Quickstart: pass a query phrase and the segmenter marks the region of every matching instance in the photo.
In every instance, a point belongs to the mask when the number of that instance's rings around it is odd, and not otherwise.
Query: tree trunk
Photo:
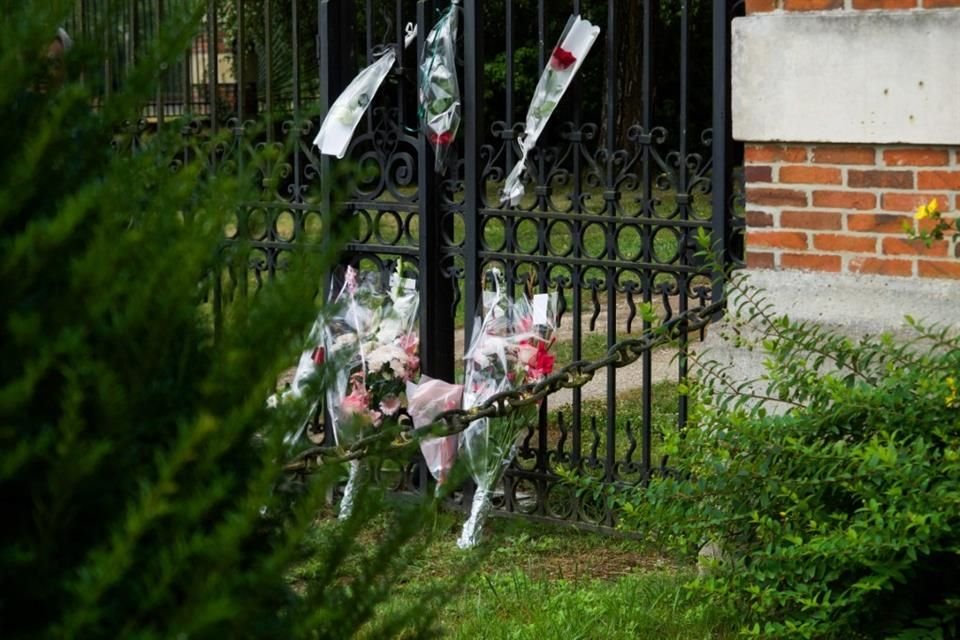
[[[627,132],[631,126],[642,123],[643,107],[642,94],[643,0],[631,0],[627,2],[615,2],[614,31],[615,64],[614,69],[616,86],[614,96],[616,101],[612,123],[604,122],[604,140],[607,126],[613,125],[618,148],[627,144]],[[604,113],[607,113],[608,94],[605,90],[603,97]],[[604,87],[609,87],[609,77]]]

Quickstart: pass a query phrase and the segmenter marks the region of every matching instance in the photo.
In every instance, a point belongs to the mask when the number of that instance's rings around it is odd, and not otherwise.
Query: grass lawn
[[[636,541],[556,526],[529,523],[518,520],[494,518],[487,523],[484,541],[479,550],[465,554],[454,546],[464,515],[441,512],[436,517],[424,555],[410,565],[405,582],[398,585],[393,599],[377,614],[383,615],[420,601],[429,590],[443,584],[450,594],[440,619],[446,639],[632,639],[645,637],[663,639],[721,639],[734,637],[734,625],[702,599],[695,600],[687,595],[682,586],[696,576],[694,567],[645,549]],[[309,558],[309,551],[323,544],[324,531],[337,523],[324,518],[304,543],[308,556],[290,578],[296,586],[321,569]],[[373,540],[382,534],[382,521],[369,534]]]

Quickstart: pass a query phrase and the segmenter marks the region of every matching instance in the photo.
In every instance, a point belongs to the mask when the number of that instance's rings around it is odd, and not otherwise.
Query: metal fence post
[[[712,177],[712,238],[715,264],[722,266],[729,264],[728,247],[730,228],[729,211],[732,180],[732,128],[730,110],[730,14],[727,0],[713,0],[713,120],[712,165],[714,173]],[[723,273],[715,270],[713,274],[712,298],[715,302],[723,297]]]
[[[480,241],[480,190],[485,188],[479,160],[479,148],[482,140],[483,122],[482,106],[483,102],[482,77],[483,58],[482,51],[482,27],[480,23],[480,0],[466,0],[464,8],[464,89],[463,93],[464,151],[464,181],[465,195],[463,209],[465,229],[464,257],[465,263],[464,302],[465,336],[472,336],[473,317],[480,299],[482,266],[478,253]]]
[[[419,251],[420,301],[420,342],[421,364],[424,374],[435,378],[454,381],[454,340],[453,289],[450,279],[446,277],[440,267],[443,257],[444,225],[449,225],[441,205],[440,188],[441,179],[434,170],[434,153],[421,129],[418,134],[418,208],[420,243]],[[426,35],[433,26],[434,14],[428,9],[432,3],[428,0],[418,0],[417,5],[417,52],[423,51]]]

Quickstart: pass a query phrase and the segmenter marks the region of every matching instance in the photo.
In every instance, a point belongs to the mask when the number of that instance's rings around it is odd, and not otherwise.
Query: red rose
[[[566,70],[576,62],[576,57],[570,52],[558,46],[553,52],[550,60],[550,64],[552,68],[558,71]]]
[[[433,144],[439,146],[445,146],[450,145],[454,139],[453,133],[446,131],[439,134],[433,133],[429,133],[429,141]]]
[[[319,346],[314,349],[312,355],[312,359],[315,365],[319,366],[323,364],[325,359],[325,350],[323,346]]]

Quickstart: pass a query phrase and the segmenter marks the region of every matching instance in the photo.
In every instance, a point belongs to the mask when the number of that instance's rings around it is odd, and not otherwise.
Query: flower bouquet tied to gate
[[[460,0],[454,0],[425,38],[425,44],[419,68],[419,114],[424,134],[435,152],[435,172],[445,173],[451,149],[456,138],[461,120],[461,98],[456,68],[456,43],[458,31]]]
[[[354,132],[377,92],[396,62],[397,56],[395,49],[390,46],[381,51],[377,59],[358,74],[330,108],[314,140],[314,145],[318,147],[323,154],[343,158],[353,137]]]
[[[527,112],[524,132],[521,142],[521,156],[505,181],[500,201],[516,207],[526,191],[523,182],[528,154],[536,145],[548,122],[600,33],[600,29],[578,15],[573,15],[569,20],[539,80]]]
[[[352,267],[346,268],[343,285],[332,301],[332,311],[326,310],[319,315],[309,335],[307,347],[302,354],[290,388],[279,398],[300,397],[307,392],[321,365],[327,365],[326,407],[335,440],[340,447],[348,447],[379,429],[398,424],[405,409],[407,384],[419,375],[419,340],[417,322],[419,299],[415,280],[402,277],[402,261],[391,277],[388,289],[384,292],[377,273],[359,273]],[[361,461],[350,461],[350,473],[340,510],[341,519],[349,516],[362,471]],[[308,421],[304,421],[296,432],[288,435],[287,440],[293,446],[301,437]],[[312,409],[320,402],[318,397]]]
[[[465,372],[463,398],[463,409],[478,407],[495,394],[536,382],[553,372],[555,357],[549,352],[554,342],[556,294],[537,294],[530,300],[524,295],[512,300],[504,290],[501,273],[495,270],[492,274],[496,283],[495,292],[484,292],[484,314],[476,319],[473,335],[465,357]],[[479,541],[483,524],[491,506],[491,492],[515,456],[522,434],[537,421],[539,402],[516,408],[507,417],[475,420],[460,436],[460,454],[476,484],[476,489],[469,517],[456,544],[463,549],[474,547]]]
[[[338,97],[327,113],[313,142],[320,150],[322,154],[343,158],[351,142],[356,129],[383,83],[400,58],[399,46],[381,45],[371,51],[374,61],[362,70]],[[409,46],[416,37],[416,26],[408,23],[404,40],[404,47]]]
[[[392,275],[388,293],[384,294],[371,273],[361,278],[351,266],[347,268],[344,284],[336,299],[337,314],[327,321],[323,329],[323,347],[337,368],[334,382],[327,388],[327,410],[338,446],[348,446],[386,425],[398,423],[405,404],[406,383],[417,377],[419,370],[417,319],[419,300],[415,281],[401,277],[402,263],[398,263],[397,272]],[[350,462],[350,474],[341,504],[340,518],[350,516],[362,469],[359,459]]]

